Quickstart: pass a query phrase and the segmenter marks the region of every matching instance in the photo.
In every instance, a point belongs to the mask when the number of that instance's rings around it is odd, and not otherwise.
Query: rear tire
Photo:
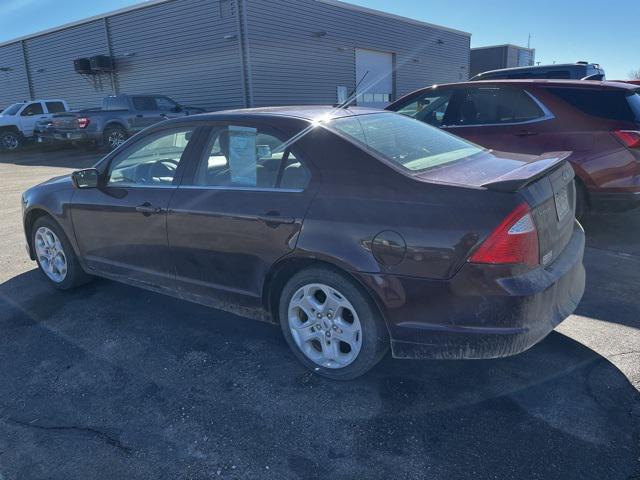
[[[115,125],[106,128],[103,134],[103,144],[105,148],[110,152],[124,143],[128,137],[127,131],[122,127]]]
[[[24,139],[20,133],[12,130],[8,130],[0,133],[0,148],[4,151],[15,151],[19,149],[23,144]]]
[[[334,380],[349,380],[359,377],[375,366],[383,357],[389,348],[389,339],[388,332],[378,309],[369,297],[355,282],[343,275],[329,268],[323,267],[312,267],[295,274],[284,287],[280,297],[279,308],[279,320],[285,339],[295,355],[307,368],[321,375]]]
[[[32,228],[31,235],[32,245],[40,271],[54,287],[60,290],[70,290],[91,281],[93,277],[84,272],[70,243],[61,227],[51,217],[45,216],[36,220]]]

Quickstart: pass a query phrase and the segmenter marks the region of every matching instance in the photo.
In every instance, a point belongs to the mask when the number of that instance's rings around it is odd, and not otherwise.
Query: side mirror
[[[183,107],[179,105],[177,105],[172,109],[174,113],[181,113],[183,111]]]
[[[99,174],[98,170],[94,168],[90,168],[73,172],[71,177],[73,185],[78,189],[97,188],[99,181]]]

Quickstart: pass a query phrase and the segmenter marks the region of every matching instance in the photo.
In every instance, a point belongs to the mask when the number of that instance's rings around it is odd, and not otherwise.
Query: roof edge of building
[[[494,48],[511,47],[512,47],[523,50],[535,51],[535,48],[525,47],[513,44],[507,43],[509,44],[503,44],[493,45],[478,47],[472,47],[471,50],[477,50]]]
[[[317,2],[335,6],[342,8],[383,17],[390,18],[421,26],[425,26],[463,35],[471,37],[472,33],[419,20],[418,20],[407,17],[362,6],[349,3],[339,0],[315,0]]]

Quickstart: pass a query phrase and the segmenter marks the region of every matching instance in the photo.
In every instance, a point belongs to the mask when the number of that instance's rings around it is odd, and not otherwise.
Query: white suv
[[[48,119],[55,113],[70,111],[66,101],[55,99],[49,99],[47,100],[38,100],[21,102],[12,105],[3,110],[0,114],[0,149],[5,150],[15,150],[19,148],[25,140],[34,136],[34,129],[37,122]]]

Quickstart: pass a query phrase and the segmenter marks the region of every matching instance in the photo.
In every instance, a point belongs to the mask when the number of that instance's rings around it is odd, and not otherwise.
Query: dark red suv
[[[627,83],[583,81],[529,80],[503,80],[437,85],[416,91],[391,104],[387,109],[413,117],[489,148],[501,151],[536,154],[552,151],[573,151],[570,160],[577,175],[578,197],[577,216],[590,209],[597,211],[624,211],[640,205],[640,87]]]

